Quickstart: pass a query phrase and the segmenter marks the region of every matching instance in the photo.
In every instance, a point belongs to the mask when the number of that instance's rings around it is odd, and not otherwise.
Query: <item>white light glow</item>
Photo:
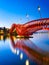
[[[40,7],[38,7],[38,11],[40,11]]]
[[[19,55],[19,50],[16,51],[17,55]]]
[[[23,57],[23,53],[20,54],[20,58],[22,61]]]
[[[26,60],[26,65],[29,65],[29,60]]]

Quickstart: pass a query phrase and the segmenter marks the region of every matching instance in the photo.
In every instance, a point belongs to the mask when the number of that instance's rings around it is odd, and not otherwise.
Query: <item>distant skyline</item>
[[[14,23],[18,24],[22,24],[27,22],[31,20],[39,19],[40,17],[38,10],[38,6],[40,6],[41,9],[40,13],[41,11],[42,18],[49,18],[49,0],[0,0],[0,27],[5,27],[3,26],[8,27],[9,27]],[[27,18],[28,16],[28,20]],[[26,15],[27,15],[27,16],[26,17]]]

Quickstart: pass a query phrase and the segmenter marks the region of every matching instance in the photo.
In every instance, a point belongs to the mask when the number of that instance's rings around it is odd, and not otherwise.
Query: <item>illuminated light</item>
[[[20,35],[16,36],[19,38],[23,37],[25,36],[18,36]]]
[[[16,37],[21,37],[19,35]]]
[[[14,48],[13,47],[10,43],[11,52],[12,51],[15,55],[16,53],[16,49]]]
[[[17,55],[19,55],[19,50],[16,51]]]
[[[21,37],[19,35],[15,37],[19,38],[17,40],[21,40],[19,39]]]
[[[25,36],[21,36],[20,35],[16,36],[17,40],[20,40],[21,38],[25,38]]]
[[[20,54],[20,58],[22,61],[23,57],[23,53]]]
[[[38,11],[40,11],[40,7],[38,5]]]
[[[2,33],[4,33],[2,29],[1,32]]]
[[[26,64],[24,65],[29,65],[29,60],[26,60]]]
[[[3,36],[1,36],[1,40],[3,40]]]
[[[16,39],[19,40],[21,39]]]

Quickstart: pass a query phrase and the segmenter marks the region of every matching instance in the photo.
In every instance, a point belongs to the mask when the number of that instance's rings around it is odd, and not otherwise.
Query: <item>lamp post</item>
[[[29,22],[29,14],[26,14],[26,17]]]
[[[40,15],[40,18],[42,18],[40,10],[41,10],[40,6],[38,6],[38,11]]]

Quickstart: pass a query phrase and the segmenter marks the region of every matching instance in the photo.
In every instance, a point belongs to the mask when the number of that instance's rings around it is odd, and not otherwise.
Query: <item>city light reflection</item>
[[[29,65],[29,60],[26,60],[26,61],[25,65]]]
[[[20,54],[20,58],[22,61],[23,57],[23,53]]]

